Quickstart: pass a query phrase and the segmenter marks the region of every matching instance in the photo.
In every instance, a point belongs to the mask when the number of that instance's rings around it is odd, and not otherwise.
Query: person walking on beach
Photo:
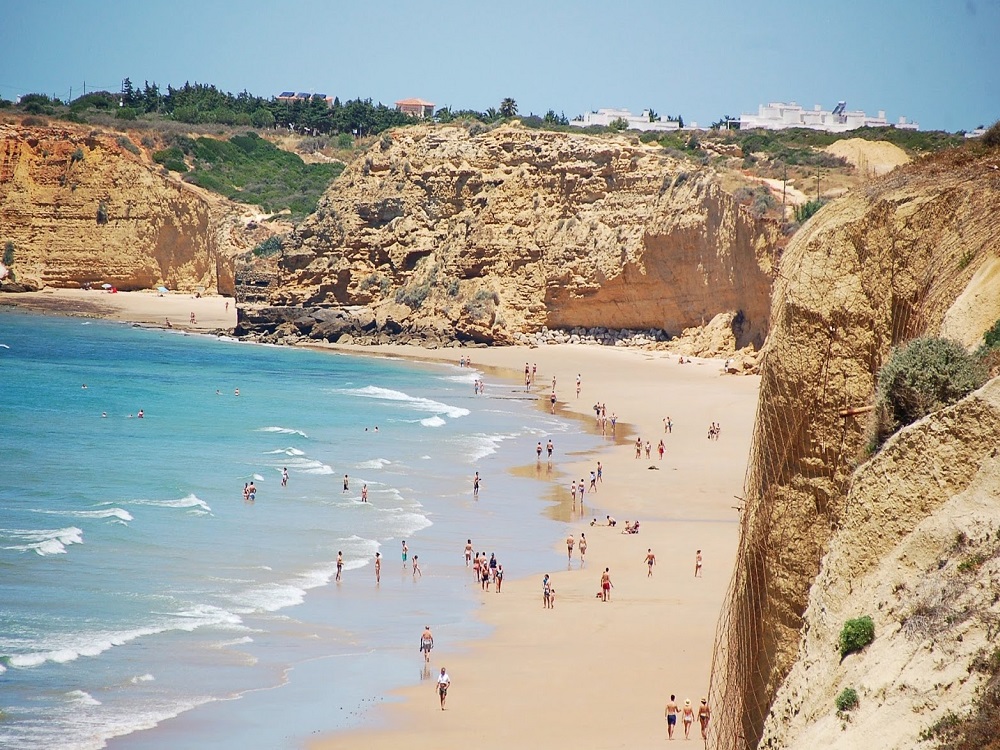
[[[667,724],[668,739],[672,741],[677,719],[677,715],[681,712],[677,704],[675,695],[671,694],[669,700],[666,705],[665,712],[665,716]]]
[[[476,553],[472,566],[475,581],[478,583],[480,580],[480,573],[482,564],[479,553]]]
[[[471,562],[473,551],[473,546],[471,540],[472,539],[468,539],[465,548],[465,566],[468,568]]]
[[[597,491],[596,483],[597,479],[596,471],[590,471],[590,480],[589,491],[593,492]]]
[[[659,460],[662,462],[665,450],[665,445],[662,439],[659,442],[657,449],[659,456]]]
[[[498,563],[495,576],[496,589],[496,593],[500,593],[502,584],[503,576],[503,566]]]
[[[579,375],[578,373],[576,383],[576,395],[578,399],[580,397],[582,381],[580,373]]]
[[[648,572],[647,577],[651,577],[653,573],[653,567],[655,564],[655,556],[653,552],[652,554],[651,548],[648,548],[646,557],[645,561],[648,567]]]
[[[401,554],[402,564],[404,569],[405,569],[407,561],[408,552],[408,548],[404,539],[402,542]]]
[[[596,477],[598,483],[603,483],[603,470],[602,463],[598,460],[597,465]]]
[[[550,413],[554,414],[556,401],[556,395],[554,391],[550,394]]]
[[[578,484],[578,492],[582,508],[584,497],[584,481],[581,477]]]
[[[702,567],[702,554],[700,549],[696,551],[695,567],[694,576],[697,577],[701,577]]]
[[[700,705],[698,711],[698,718],[700,725],[701,735],[702,739],[707,740],[707,731],[710,718],[710,709],[707,703],[707,699],[703,697],[700,702]]]
[[[650,441],[647,440],[645,444],[645,450],[646,458],[649,459],[651,458],[651,445]]]
[[[336,582],[340,582],[342,578],[343,562],[343,556],[341,551],[338,551],[336,563]]]
[[[642,442],[641,437],[637,437],[635,445],[635,458],[640,460],[642,451]]]
[[[606,568],[601,577],[601,583],[602,601],[606,602],[610,601],[610,590],[613,586],[610,577],[609,568]]]
[[[474,498],[478,498],[481,480],[478,470],[475,474],[473,482],[473,490]]]
[[[380,582],[381,560],[380,553],[377,551],[375,555],[374,566],[376,581],[378,585]]]
[[[434,645],[434,639],[429,626],[426,626],[420,638],[419,650],[423,653],[425,662],[428,663],[430,658],[430,653]]]
[[[671,419],[668,415],[665,420],[665,430],[668,434],[673,432],[672,431],[672,423]]]
[[[450,678],[446,671],[445,667],[442,667],[437,682],[437,688],[439,696],[441,709],[443,712],[445,709],[445,704],[448,690],[450,686]]]
[[[547,458],[551,462],[552,454],[554,449],[554,445],[551,439],[549,439],[546,444]]]
[[[413,578],[422,577],[422,573],[419,566],[418,561],[418,555],[414,555],[412,561]]]
[[[571,480],[571,493],[574,507],[576,503],[576,496],[577,492],[576,488],[576,484],[574,480]]]
[[[573,534],[569,534],[566,540],[568,555],[568,562],[571,562],[573,550],[575,544],[575,540]]]
[[[689,734],[694,718],[694,713],[692,708],[690,699],[685,699],[684,705],[682,711],[682,720],[684,725],[685,739],[689,739]]]
[[[581,567],[585,564],[585,555],[587,547],[587,541],[584,533],[581,533],[579,544],[579,552]]]
[[[542,445],[540,441],[537,444],[536,448],[536,452],[537,460],[540,461],[542,452]]]
[[[552,608],[551,593],[551,585],[549,575],[545,574],[543,581],[543,608]]]

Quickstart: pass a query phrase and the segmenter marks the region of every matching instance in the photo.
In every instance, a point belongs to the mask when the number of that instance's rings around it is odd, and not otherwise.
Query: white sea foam
[[[33,551],[42,556],[66,553],[66,546],[83,543],[83,531],[76,527],[68,527],[59,529],[45,530],[24,530],[0,529],[0,543],[11,542],[3,545],[4,549],[24,552]]]
[[[405,508],[376,508],[377,512],[383,515],[379,523],[379,531],[386,537],[405,537],[433,525],[431,521],[424,515]]]
[[[346,393],[351,395],[382,400],[402,402],[417,410],[439,414],[455,419],[470,414],[468,409],[451,405],[425,398],[412,396],[403,392],[376,386],[367,386],[359,389],[342,389],[337,392]]]
[[[73,702],[86,706],[95,706],[102,705],[100,701],[96,699],[84,690],[74,690],[66,693],[66,697]]]
[[[317,460],[307,460],[302,462],[297,468],[300,471],[304,473],[320,475],[330,475],[334,473],[333,468]]]
[[[242,614],[273,612],[302,603],[308,590],[327,584],[336,574],[336,566],[333,561],[319,566],[286,580],[266,583],[255,586],[233,595],[231,599],[236,606],[235,610]]]
[[[167,500],[143,499],[139,499],[127,501],[126,504],[149,506],[152,507],[186,509],[190,512],[202,515],[212,512],[209,505],[194,494],[190,494],[182,498]]]
[[[469,456],[470,462],[474,463],[479,461],[488,456],[496,453],[501,442],[516,436],[511,434],[487,434],[479,433],[466,437],[462,442],[470,449]]]
[[[380,469],[391,463],[388,459],[380,458],[369,460],[357,464],[355,468],[362,469]]]
[[[130,680],[130,683],[135,684],[140,684],[144,682],[154,681],[155,679],[152,674],[146,673],[145,674],[133,676]]]
[[[293,447],[289,447],[282,449],[278,449],[265,452],[265,455],[269,455],[282,454],[288,456],[301,456],[306,454],[302,451]]]
[[[117,646],[121,646],[143,637],[173,630],[191,632],[201,627],[224,627],[231,628],[242,627],[242,620],[236,614],[212,605],[199,605],[190,610],[170,613],[152,613],[157,620],[147,626],[119,631],[96,630],[50,635],[48,639],[35,643],[33,651],[9,655],[8,666],[19,668],[37,667],[48,662],[63,664],[74,661],[81,657],[95,657]]]
[[[296,429],[278,426],[267,426],[269,427],[258,428],[256,432],[267,432],[285,434],[293,434],[298,435],[304,438],[308,438],[308,434]]]
[[[473,369],[468,369],[460,374],[455,374],[441,377],[445,381],[465,383],[468,384],[472,384],[482,377],[482,373]]]
[[[446,421],[440,417],[436,415],[420,420],[420,424],[430,427],[437,427],[445,425]]]
[[[46,510],[40,510],[35,512],[51,515],[70,516],[68,517],[91,519],[100,519],[115,518],[121,521],[128,522],[134,520],[132,515],[128,511],[115,507],[98,510],[64,510],[60,511]]]
[[[252,476],[253,480],[258,481],[263,481],[264,477],[258,473],[254,473]]]

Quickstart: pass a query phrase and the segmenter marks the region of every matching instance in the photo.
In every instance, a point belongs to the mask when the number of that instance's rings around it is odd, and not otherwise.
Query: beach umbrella
[[[159,293],[167,293],[169,290],[164,286],[160,286],[156,288]]]
[[[112,288],[112,285],[109,283],[105,283],[100,286],[104,289],[108,289]]]

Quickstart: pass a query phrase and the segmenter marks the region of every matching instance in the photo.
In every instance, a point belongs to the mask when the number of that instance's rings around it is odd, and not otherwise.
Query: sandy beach
[[[312,750],[332,750],[362,745],[373,748],[475,745],[486,750],[528,743],[557,748],[643,747],[667,739],[663,710],[670,693],[696,706],[707,693],[715,627],[736,554],[738,513],[759,383],[757,378],[722,375],[722,362],[706,360],[680,365],[676,357],[663,352],[564,345],[541,348],[444,349],[430,352],[403,345],[350,350],[360,353],[454,360],[470,355],[474,366],[496,368],[515,379],[522,378],[525,361],[537,366],[536,391],[544,401],[556,376],[557,409],[580,415],[581,429],[597,431],[593,403],[606,403],[609,418],[613,412],[632,439],[611,441],[596,455],[559,457],[551,480],[557,515],[572,519],[570,529],[577,541],[585,534],[589,544],[583,565],[576,547],[567,566],[505,583],[503,593],[479,593],[481,618],[496,629],[488,640],[473,645],[437,643],[427,680],[399,692],[404,700],[385,708],[378,717],[381,728],[341,733],[312,742]],[[573,508],[568,477],[588,479],[598,460],[603,463],[603,483]],[[442,665],[453,681],[444,713],[440,710],[433,682]],[[542,608],[542,577],[551,574],[556,600],[552,610]],[[613,587],[609,604],[596,598],[603,570],[609,567]],[[639,535],[622,534],[625,520],[641,520]],[[693,576],[696,550],[705,558],[702,578]],[[535,466],[534,445],[524,445],[529,472]],[[718,441],[706,438],[713,420],[722,426]],[[647,548],[657,556],[652,576],[647,576]],[[643,438],[642,458],[635,459],[634,436]],[[666,455],[659,461],[656,446],[663,438]],[[674,740],[684,741],[683,727],[679,720]],[[673,421],[672,432],[664,433],[663,418]],[[619,523],[614,529],[605,524],[608,513]],[[581,396],[576,398],[576,374],[581,375]],[[644,456],[647,438],[653,447],[651,458]],[[690,740],[701,741],[696,721]],[[565,540],[553,538],[553,545],[565,550]],[[464,540],[456,540],[456,555],[461,555]],[[544,453],[538,475],[546,478]]]
[[[538,368],[533,391],[545,409],[555,376],[558,412],[575,419],[580,429],[599,434],[592,406],[599,401],[618,421],[616,441],[608,423],[605,447],[592,455],[565,455],[556,448],[551,470],[544,456],[536,463],[534,443],[525,444],[523,472],[548,483],[552,506],[538,511],[565,521],[577,544],[584,533],[588,542],[585,564],[576,545],[571,559],[559,568],[506,579],[502,594],[482,592],[469,575],[470,594],[480,599],[479,618],[494,629],[489,639],[471,644],[437,641],[425,679],[397,691],[401,700],[378,707],[368,727],[315,738],[310,750],[332,750],[363,745],[372,748],[475,746],[489,750],[527,744],[557,748],[645,747],[667,739],[664,706],[671,693],[695,706],[708,691],[715,626],[734,563],[738,530],[738,514],[760,379],[722,374],[722,361],[696,359],[683,365],[669,352],[573,345],[427,350],[401,344],[372,347],[324,347],[364,355],[455,361],[465,356],[486,373],[487,390],[513,391],[522,380],[525,363]],[[168,316],[177,327],[205,330],[230,329],[235,323],[235,307],[221,297],[58,290],[11,297],[10,301],[29,308],[161,325]],[[586,483],[600,460],[604,481],[574,504],[569,489],[570,478]],[[443,665],[453,680],[445,711],[440,711],[434,678]],[[551,574],[556,603],[551,610],[542,608],[542,575]],[[613,583],[610,603],[596,598],[605,567]],[[640,534],[623,534],[626,520],[641,520]],[[700,549],[704,559],[703,576],[695,578],[695,553]],[[707,439],[711,422],[721,423],[719,440]],[[657,561],[649,577],[645,561],[649,548]],[[418,633],[413,634],[413,663],[419,664]],[[462,557],[465,538],[455,540],[455,558]],[[552,538],[552,547],[566,551],[565,538]],[[643,441],[641,458],[635,458],[635,437]],[[685,741],[680,719],[673,739]],[[661,438],[666,446],[662,461],[656,451]],[[614,529],[605,524],[608,513],[618,521]],[[689,738],[701,741],[696,721]],[[666,432],[663,419],[670,417],[673,430]],[[581,394],[576,396],[576,376],[581,377]],[[501,559],[510,570],[517,562]],[[198,324],[187,323],[193,311]]]
[[[111,293],[102,289],[46,289],[41,291],[0,296],[0,303],[44,312],[95,317],[162,327],[166,327],[168,319],[172,328],[202,332],[220,330],[230,330],[236,325],[236,310],[232,298],[215,295],[196,296],[178,292],[158,293],[154,291]],[[191,322],[191,313],[195,315],[195,322]]]

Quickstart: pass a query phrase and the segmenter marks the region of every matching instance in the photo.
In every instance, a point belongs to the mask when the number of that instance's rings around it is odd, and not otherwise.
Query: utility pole
[[[787,165],[783,165],[783,181],[782,204],[782,220],[786,219],[785,218],[786,195],[787,175]]]
[[[818,202],[820,198],[820,174],[817,170],[816,177],[816,201]]]

